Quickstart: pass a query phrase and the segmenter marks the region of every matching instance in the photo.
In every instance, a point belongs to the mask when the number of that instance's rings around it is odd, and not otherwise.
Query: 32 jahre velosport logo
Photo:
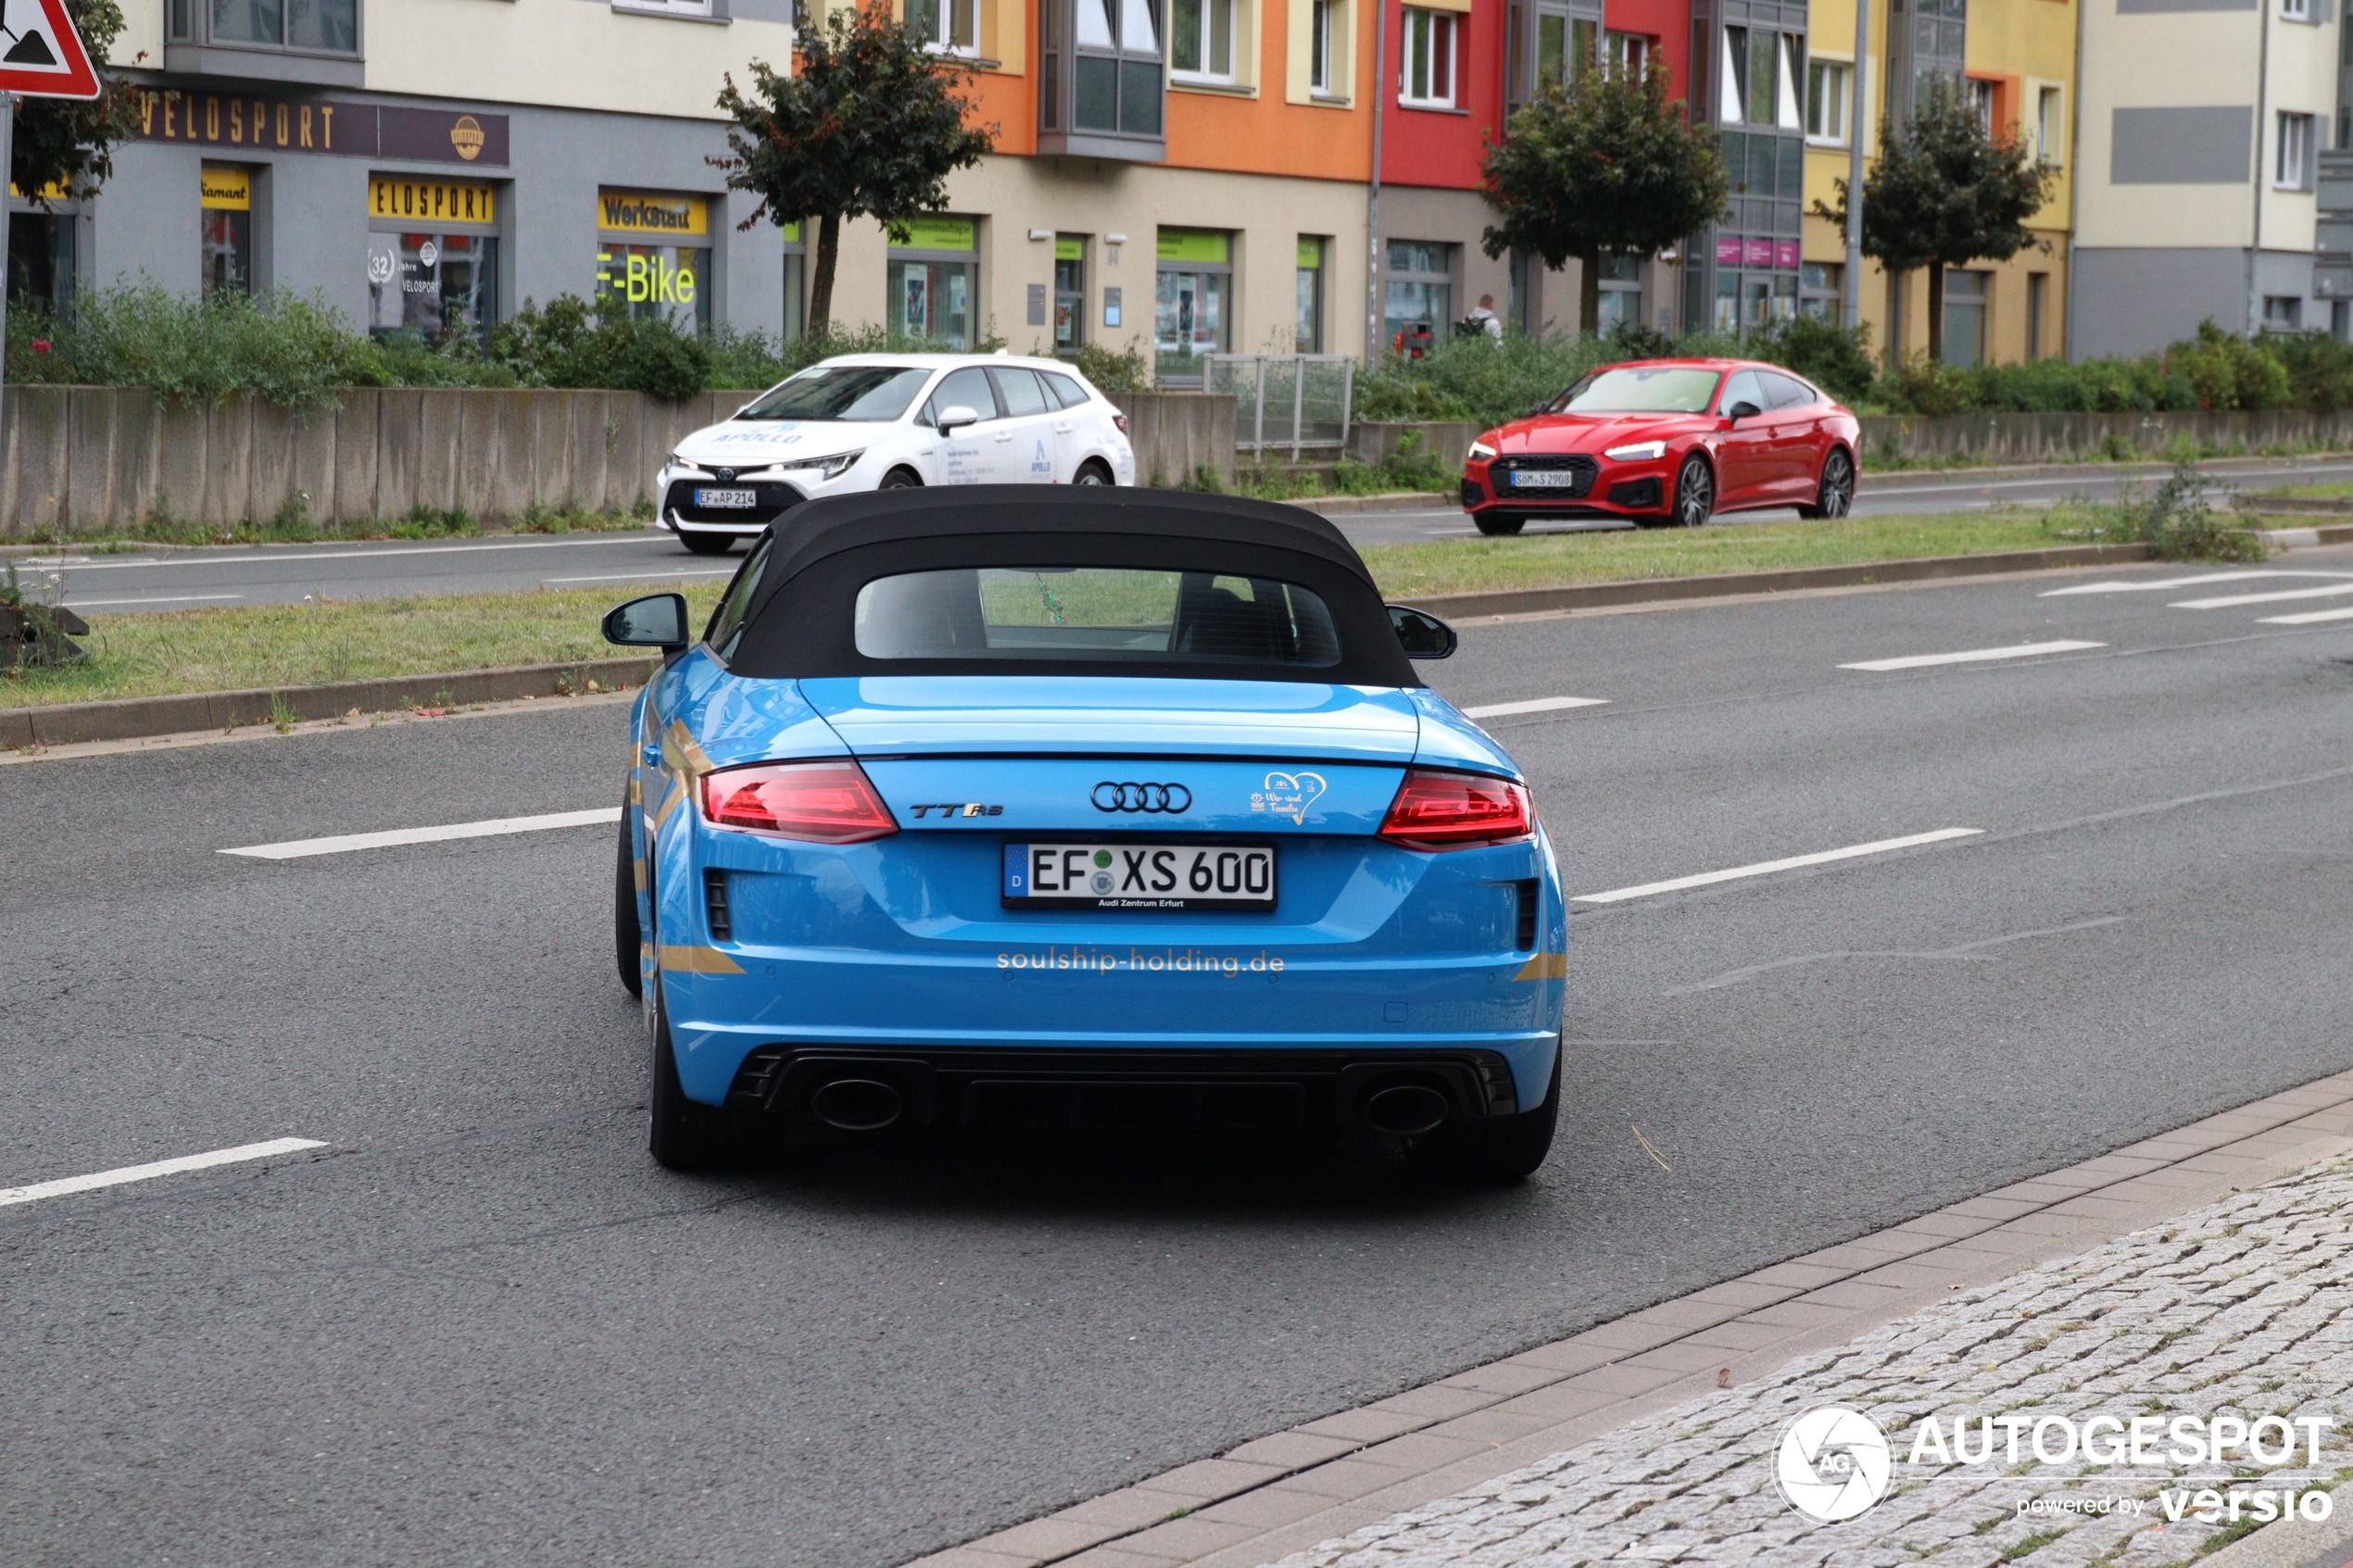
[[[1849,1408],[1831,1406],[1810,1410],[1793,1422],[1782,1436],[1778,1452],[1777,1480],[1785,1498],[1799,1512],[1819,1522],[1837,1522],[1859,1515],[1879,1501],[1887,1489],[1893,1463],[1885,1436],[1866,1415]]]

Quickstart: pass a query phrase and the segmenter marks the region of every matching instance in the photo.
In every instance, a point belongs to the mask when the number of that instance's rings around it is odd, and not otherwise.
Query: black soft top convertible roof
[[[881,575],[949,568],[1064,564],[1230,572],[1297,583],[1325,598],[1341,638],[1342,657],[1339,667],[1234,668],[1225,672],[1237,677],[1389,685],[1421,685],[1397,641],[1372,576],[1353,546],[1327,520],[1295,507],[1206,494],[1089,486],[988,485],[924,490],[897,489],[823,498],[793,508],[771,525],[772,543],[731,666],[739,674],[762,677],[1023,671],[1015,661],[871,660],[856,653],[849,611],[858,586]],[[1126,660],[1119,673],[1208,675],[1197,662],[1162,671]],[[1076,672],[1066,659],[1040,663],[1038,672]]]

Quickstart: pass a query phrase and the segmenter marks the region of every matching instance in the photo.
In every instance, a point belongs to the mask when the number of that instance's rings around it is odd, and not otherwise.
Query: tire
[[[1115,481],[1108,470],[1099,461],[1090,459],[1076,470],[1072,483],[1078,485],[1110,486],[1115,484]]]
[[[1797,509],[1802,518],[1816,520],[1843,518],[1850,514],[1856,485],[1856,475],[1852,459],[1843,448],[1833,447],[1825,459],[1818,488],[1817,501],[1811,505],[1802,505]]]
[[[619,832],[615,889],[614,920],[615,956],[622,985],[633,997],[642,998],[643,984],[641,954],[642,934],[637,899],[630,807],[624,796],[623,811]]]
[[[1479,533],[1488,536],[1516,536],[1521,533],[1526,521],[1525,518],[1495,515],[1489,513],[1473,513],[1473,521]]]
[[[1694,454],[1685,459],[1677,478],[1672,518],[1676,526],[1702,527],[1713,514],[1715,503],[1714,477],[1705,459]]]
[[[665,1007],[659,996],[660,977],[657,972],[651,1053],[651,1082],[649,1091],[649,1152],[658,1163],[675,1172],[707,1171],[727,1165],[739,1158],[743,1148],[736,1123],[723,1108],[706,1106],[685,1096],[676,1067]]]
[[[923,482],[918,474],[904,468],[891,470],[876,487],[880,490],[923,487]]]
[[[1496,1119],[1471,1130],[1462,1159],[1467,1173],[1481,1180],[1502,1185],[1514,1185],[1532,1174],[1544,1163],[1554,1137],[1559,1109],[1562,1051],[1557,1048],[1544,1102],[1539,1108],[1506,1118]]]
[[[731,552],[736,542],[733,535],[722,533],[694,533],[680,531],[679,537],[682,543],[690,553],[702,556],[719,556]]]

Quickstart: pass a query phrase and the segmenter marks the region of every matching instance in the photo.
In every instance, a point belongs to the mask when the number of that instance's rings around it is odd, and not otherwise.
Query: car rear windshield
[[[869,581],[857,592],[853,634],[858,654],[871,659],[1044,660],[1269,665],[1326,669],[1340,662],[1340,641],[1326,602],[1310,589],[1269,578],[1093,566],[975,567],[898,574]]]
[[[1717,370],[1688,367],[1619,367],[1586,374],[1547,407],[1547,411],[1590,413],[1622,412],[1693,413],[1705,412],[1719,378]]]
[[[773,389],[734,416],[739,420],[828,420],[875,422],[893,420],[902,416],[929,379],[930,371],[919,368],[881,366],[820,366],[803,371]]]

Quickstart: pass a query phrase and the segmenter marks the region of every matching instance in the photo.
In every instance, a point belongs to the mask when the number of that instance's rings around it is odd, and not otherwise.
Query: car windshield
[[[856,650],[869,659],[1120,659],[1327,667],[1340,662],[1340,640],[1325,600],[1308,589],[1278,580],[1209,572],[1094,567],[1043,566],[935,571],[887,576],[863,584],[855,602]]]
[[[931,376],[929,370],[903,366],[814,366],[771,390],[735,416],[737,420],[781,420],[888,421],[902,416]]]
[[[1718,371],[1689,367],[1637,366],[1617,368],[1587,373],[1547,407],[1547,412],[1606,413],[1613,412],[1697,413],[1705,411],[1718,383]]]

